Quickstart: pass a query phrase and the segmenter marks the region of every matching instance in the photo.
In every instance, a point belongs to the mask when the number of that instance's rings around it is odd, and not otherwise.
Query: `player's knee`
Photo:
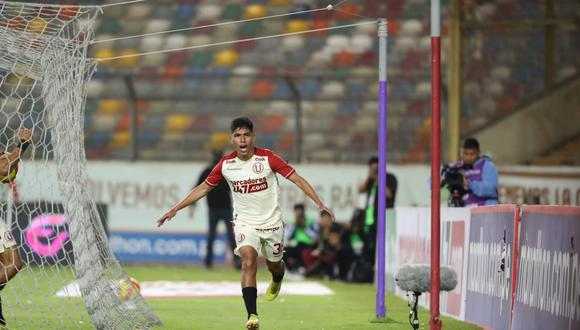
[[[245,271],[256,271],[257,267],[257,260],[255,257],[249,256],[250,257],[242,258],[242,269]]]

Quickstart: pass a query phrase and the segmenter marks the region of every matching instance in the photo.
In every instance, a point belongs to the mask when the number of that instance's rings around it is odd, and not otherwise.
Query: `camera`
[[[446,187],[450,194],[448,202],[448,206],[453,207],[464,207],[465,205],[463,197],[467,192],[464,186],[464,178],[461,168],[453,167],[449,165],[445,165],[441,172],[442,181],[441,179],[441,187]]]

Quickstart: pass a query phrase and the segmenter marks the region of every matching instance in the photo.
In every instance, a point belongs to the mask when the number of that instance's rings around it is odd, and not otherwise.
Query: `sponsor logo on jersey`
[[[253,171],[257,174],[258,174],[262,173],[264,169],[264,165],[261,163],[254,163],[253,167]]]
[[[268,189],[268,183],[266,177],[256,179],[236,180],[231,181],[233,188],[233,192],[238,193],[253,193]]]
[[[263,157],[255,157],[255,161],[262,162],[267,160]]]
[[[275,232],[281,228],[282,227],[274,227],[272,228],[256,228],[255,230],[258,232],[264,233],[268,233]]]
[[[232,160],[226,160],[225,163],[228,164],[232,164],[236,162],[235,159],[230,159]]]

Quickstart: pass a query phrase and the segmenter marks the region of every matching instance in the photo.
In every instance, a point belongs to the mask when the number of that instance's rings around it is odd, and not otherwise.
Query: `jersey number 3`
[[[283,244],[281,243],[275,243],[274,246],[276,249],[276,251],[272,254],[275,256],[281,255],[279,254],[281,253],[283,248]]]

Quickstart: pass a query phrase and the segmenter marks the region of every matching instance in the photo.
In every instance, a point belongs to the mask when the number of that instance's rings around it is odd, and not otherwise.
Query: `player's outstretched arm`
[[[19,162],[21,154],[25,151],[31,142],[31,136],[32,134],[30,130],[26,128],[22,128],[19,132],[19,142],[17,146],[13,148],[10,152],[0,156],[0,174],[5,175],[10,171],[11,167],[13,167]]]
[[[194,203],[209,193],[214,187],[209,185],[204,181],[193,189],[184,199],[173,207],[166,213],[156,222],[158,227],[162,226],[165,222],[170,220],[176,215],[178,211]]]
[[[322,202],[312,186],[302,177],[296,172],[295,172],[287,178],[295,184],[310,198],[315,202],[319,210],[328,212],[330,214],[333,221],[335,220],[334,214],[332,212],[329,208],[325,206],[323,202]]]

